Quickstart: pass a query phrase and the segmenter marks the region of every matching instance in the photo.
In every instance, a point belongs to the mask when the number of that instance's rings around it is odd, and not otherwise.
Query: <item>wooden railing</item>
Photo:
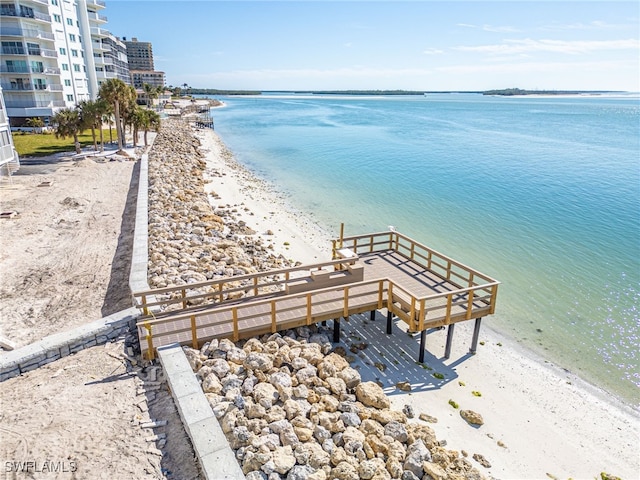
[[[167,311],[173,306],[177,305],[183,310],[191,308],[199,308],[203,304],[209,305],[214,303],[218,304],[239,298],[258,297],[283,292],[286,284],[294,278],[293,274],[328,267],[337,269],[356,262],[357,258],[345,260],[336,259],[326,262],[250,274],[241,275],[208,281],[141,291],[133,293],[133,302],[135,307],[140,308],[145,316],[153,314],[157,315]]]
[[[474,269],[428,247],[398,232],[388,231],[368,234],[344,237],[333,241],[333,258],[339,257],[339,249],[349,249],[356,255],[392,250],[396,252],[458,288],[457,290],[419,297],[414,295],[399,285],[390,284],[390,307],[395,315],[404,320],[412,331],[419,331],[432,326],[448,325],[456,321],[469,320],[484,315],[495,313],[498,286],[500,282]],[[394,291],[402,292],[394,295]]]
[[[138,324],[142,341],[144,337],[149,357],[153,359],[155,346],[154,338],[190,332],[191,344],[197,349],[201,339],[208,337],[201,334],[202,330],[217,327],[236,342],[244,332],[274,332],[283,329],[351,315],[369,310],[385,308],[407,323],[411,332],[483,317],[495,312],[499,282],[469,267],[423,245],[397,232],[384,232],[343,238],[333,242],[333,257],[332,261],[173,287],[163,288],[134,293],[135,305],[143,310],[143,318]],[[291,294],[285,292],[286,283],[298,278],[295,273],[330,267],[340,270],[358,261],[358,255],[393,250],[457,288],[446,292],[419,296],[388,278],[368,280]],[[183,322],[186,326],[163,333],[157,328],[171,322]],[[168,311],[175,306],[180,307],[179,311]],[[158,299],[158,295],[171,297]]]
[[[384,308],[385,293],[388,283],[384,280],[372,280],[336,287],[332,287],[265,299],[258,299],[248,302],[231,305],[218,305],[194,312],[180,312],[161,318],[148,317],[136,324],[145,330],[144,340],[149,358],[154,359],[154,339],[166,335],[173,335],[190,332],[191,343],[194,348],[199,348],[201,336],[198,332],[204,329],[221,326],[229,327],[230,338],[237,342],[243,331],[240,327],[240,322],[249,323],[255,321],[255,327],[251,331],[268,331],[274,333],[282,329],[294,326],[307,325],[335,318],[344,317],[365,311]],[[188,326],[166,332],[153,333],[159,326],[189,320]],[[215,321],[201,321],[209,315],[215,317]]]

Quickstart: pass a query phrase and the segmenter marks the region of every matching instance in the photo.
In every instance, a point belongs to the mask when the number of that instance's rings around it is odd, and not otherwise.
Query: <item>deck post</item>
[[[448,359],[450,358],[452,343],[454,332],[455,324],[451,324],[448,326],[445,353],[445,358]]]
[[[333,319],[333,343],[339,343],[340,341],[340,318],[336,318],[338,319]]]
[[[376,314],[376,310],[371,310],[370,315],[370,321],[375,321]]]
[[[423,363],[424,361],[424,354],[426,346],[426,329],[425,329],[421,331],[420,340],[419,363]]]
[[[476,352],[479,335],[481,323],[482,318],[477,318],[475,321],[474,329],[471,347],[468,353],[475,354]]]
[[[392,334],[392,327],[393,313],[389,310],[387,314],[387,326],[386,333],[388,334]]]

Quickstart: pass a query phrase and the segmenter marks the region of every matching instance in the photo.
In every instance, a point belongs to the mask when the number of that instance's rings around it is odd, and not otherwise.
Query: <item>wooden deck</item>
[[[205,341],[215,338],[239,339],[334,319],[334,342],[339,340],[340,318],[368,311],[386,310],[388,334],[395,315],[405,322],[410,332],[422,332],[421,362],[426,329],[450,325],[445,356],[449,354],[454,323],[475,319],[476,325],[471,350],[475,352],[481,317],[494,313],[499,282],[452,259],[430,249],[397,232],[385,232],[344,238],[334,242],[334,259],[329,262],[181,286],[134,293],[134,299],[144,315],[137,325],[142,349],[149,359],[154,357],[156,347],[176,342],[199,348]]]

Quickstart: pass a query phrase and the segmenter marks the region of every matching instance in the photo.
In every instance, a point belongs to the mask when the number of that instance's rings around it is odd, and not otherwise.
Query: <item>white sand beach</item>
[[[433,371],[416,364],[420,340],[403,333],[401,323],[396,323],[392,337],[385,334],[385,320],[379,313],[377,322],[364,325],[363,316],[355,316],[343,329],[343,340],[348,344],[350,336],[370,344],[358,361],[363,378],[376,379],[382,382],[395,408],[400,409],[406,404],[439,419],[433,427],[440,440],[446,440],[447,448],[482,454],[491,464],[490,468],[480,468],[487,475],[502,479],[577,478],[592,479],[605,472],[624,478],[640,478],[640,418],[637,411],[578,378],[570,372],[537,358],[513,341],[492,330],[490,317],[483,323],[477,355],[468,355],[472,323],[457,325],[450,360],[443,359],[446,330],[430,333],[427,338],[426,363]],[[211,181],[206,187],[220,196],[211,200],[213,206],[230,204],[239,208],[247,225],[261,234],[271,230],[274,234],[264,236],[285,256],[307,264],[330,259],[330,238],[336,238],[339,232],[325,232],[311,220],[293,209],[284,195],[237,163],[216,134],[209,129],[197,132],[205,152]],[[480,428],[469,426],[458,413],[462,409],[470,409],[482,414],[485,423]],[[410,381],[412,392],[402,392],[394,387],[398,381]],[[460,409],[453,409],[448,400],[458,403]],[[386,367],[384,372],[375,367],[375,362]],[[434,378],[433,373],[443,373],[444,379]],[[348,234],[369,233],[347,231]]]

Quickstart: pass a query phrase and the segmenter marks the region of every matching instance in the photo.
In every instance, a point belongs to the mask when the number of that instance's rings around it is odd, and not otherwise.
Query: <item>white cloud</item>
[[[541,40],[525,39],[523,40],[505,40],[503,44],[498,44],[474,46],[463,46],[453,47],[457,51],[484,53],[494,55],[508,55],[523,54],[537,52],[546,52],[568,54],[572,55],[589,53],[598,51],[639,49],[640,43],[637,39],[612,40],[606,41],[583,41]]]
[[[443,50],[435,48],[428,48],[423,51],[423,54],[428,55],[434,55],[443,54],[444,52]]]
[[[481,25],[483,26],[477,25],[460,23],[456,25],[460,27],[467,28],[480,29],[484,31],[496,33],[515,33],[521,31],[514,27],[508,26],[495,26],[487,24]]]
[[[576,30],[618,30],[630,27],[626,25],[616,24],[612,24],[601,21],[591,21],[593,22],[586,23],[558,24],[547,25],[541,28],[541,30],[551,30],[555,31]]]

